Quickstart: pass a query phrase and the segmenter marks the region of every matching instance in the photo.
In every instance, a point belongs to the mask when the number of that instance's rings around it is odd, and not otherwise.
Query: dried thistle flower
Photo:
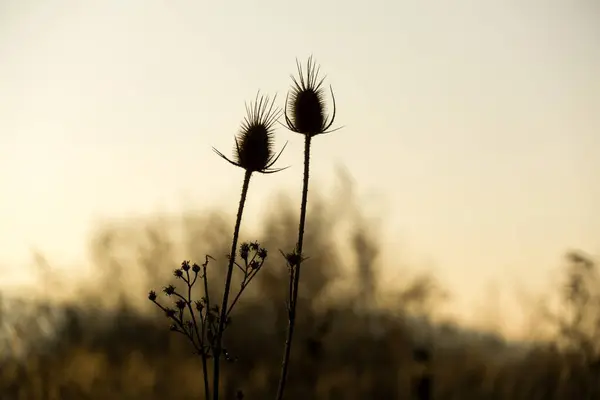
[[[293,85],[291,90],[286,97],[285,112],[285,117],[287,126],[291,131],[313,137],[317,135],[331,132],[340,128],[329,131],[335,119],[336,107],[334,94],[330,85],[330,91],[332,96],[333,106],[333,112],[330,118],[327,114],[325,98],[323,86],[324,77],[319,80],[319,75],[320,67],[316,66],[311,55],[307,62],[306,73],[303,73],[302,67],[298,60],[296,61],[299,75],[297,80],[292,74]]]
[[[319,72],[320,68],[315,65],[311,55],[307,62],[306,71],[304,75],[300,63],[296,61],[299,75],[298,80],[292,75],[293,85],[291,91],[286,98],[285,111],[285,117],[288,129],[294,132],[303,134],[305,143],[304,154],[304,170],[298,240],[294,252],[285,255],[290,268],[290,277],[288,307],[289,312],[288,323],[281,373],[276,399],[282,400],[285,388],[296,317],[296,307],[297,303],[301,270],[301,264],[304,259],[303,252],[303,242],[307,211],[311,141],[314,136],[331,132],[340,128],[329,130],[334,122],[336,110],[335,99],[332,88],[330,87],[333,103],[333,112],[330,118],[327,114],[323,86],[324,77],[319,80]]]
[[[270,103],[268,97],[257,94],[254,104],[246,105],[247,114],[242,124],[239,134],[235,139],[234,160],[230,160],[219,151],[213,148],[216,153],[228,162],[245,170],[245,174],[240,199],[227,270],[221,310],[216,333],[213,354],[214,358],[213,371],[213,398],[218,399],[220,368],[220,357],[222,353],[222,337],[226,326],[227,314],[229,307],[229,294],[236,255],[237,245],[244,207],[248,191],[250,179],[253,172],[270,173],[278,172],[285,168],[275,169],[271,168],[279,158],[285,148],[285,144],[278,154],[273,153],[273,126],[282,112],[274,105],[275,97]]]
[[[258,92],[254,103],[246,104],[246,114],[239,133],[235,140],[234,156],[232,161],[213,146],[213,150],[221,157],[230,163],[234,165],[242,168],[249,172],[274,173],[282,170],[286,168],[271,169],[282,153],[286,146],[285,144],[279,153],[275,154],[273,150],[273,126],[281,114],[281,110],[274,105],[276,95],[271,102],[268,96],[262,96]]]

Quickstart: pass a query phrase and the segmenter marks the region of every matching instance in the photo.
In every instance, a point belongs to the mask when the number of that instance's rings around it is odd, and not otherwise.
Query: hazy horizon
[[[83,261],[91,227],[104,218],[208,208],[216,205],[233,215],[242,173],[212,154],[212,145],[228,154],[244,113],[244,102],[252,100],[259,89],[283,101],[296,63],[312,54],[335,91],[338,109],[337,122],[344,129],[315,139],[311,189],[331,187],[337,166],[344,166],[355,181],[360,200],[370,215],[381,218],[385,232],[384,250],[412,268],[429,268],[452,294],[455,313],[467,320],[479,319],[480,307],[492,294],[491,283],[501,295],[496,301],[510,303],[502,316],[508,319],[519,304],[508,300],[521,290],[539,290],[552,278],[565,251],[576,247],[595,254],[599,252],[600,156],[600,79],[600,7],[587,1],[478,2],[466,0],[434,5],[405,1],[344,2],[343,8],[331,2],[305,1],[302,6],[274,1],[228,3],[179,1],[80,2],[34,0],[0,3],[0,200],[0,276],[18,280],[35,247],[57,265],[72,265]],[[257,176],[251,190],[246,221],[255,221],[280,189],[298,199],[302,172],[302,138],[278,128],[276,147],[290,141],[280,163],[293,167],[272,176]]]

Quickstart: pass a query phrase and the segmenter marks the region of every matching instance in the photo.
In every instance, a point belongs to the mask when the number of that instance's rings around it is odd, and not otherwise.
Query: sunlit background
[[[472,325],[489,313],[488,306],[496,303],[508,334],[520,331],[522,294],[544,289],[555,273],[565,251],[575,247],[598,252],[600,188],[600,7],[592,1],[458,1],[448,2],[382,1],[183,1],[135,0],[123,1],[29,0],[0,2],[0,279],[6,288],[26,283],[33,250],[41,252],[58,267],[83,269],[90,229],[104,219],[156,213],[174,213],[216,205],[234,213],[243,172],[221,161],[211,150],[212,145],[227,153],[244,114],[244,102],[252,100],[258,90],[275,95],[282,106],[297,60],[314,55],[335,91],[338,109],[336,124],[345,128],[314,140],[312,189],[321,191],[334,186],[337,168],[345,168],[355,181],[362,207],[382,225],[388,277],[396,277],[398,264],[431,270],[451,293],[451,312]],[[299,200],[302,165],[302,138],[279,128],[276,147],[290,141],[280,163],[293,166],[282,173],[255,177],[246,214],[248,223],[257,223],[281,190]]]

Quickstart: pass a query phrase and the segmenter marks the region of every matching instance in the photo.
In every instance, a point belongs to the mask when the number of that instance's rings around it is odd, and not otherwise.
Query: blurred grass
[[[431,344],[435,399],[600,399],[600,362],[587,358],[578,348],[560,352],[552,343],[520,351],[500,337],[490,336],[476,339],[451,326],[436,326],[428,323],[428,315],[439,303],[439,292],[428,277],[414,277],[398,283],[397,305],[389,309],[377,306],[378,282],[377,235],[347,197],[351,191],[345,188],[332,200],[315,197],[308,219],[305,249],[310,258],[304,269],[296,339],[292,357],[287,399],[324,399],[409,398],[411,379],[420,367],[413,359],[413,350],[424,343]],[[221,286],[229,237],[230,221],[217,212],[200,215],[187,215],[180,221],[153,217],[100,226],[91,240],[90,256],[94,275],[74,288],[70,279],[54,277],[48,298],[2,298],[2,355],[0,363],[0,399],[202,399],[201,365],[186,339],[170,332],[166,318],[146,299],[147,291],[168,284],[172,271],[184,259],[202,262],[206,253],[220,260],[209,265],[213,289]],[[277,251],[293,248],[296,232],[296,206],[282,199],[271,208],[276,211],[265,217],[256,237],[242,233],[242,240],[259,240],[270,252],[269,260],[240,303],[224,339],[229,350],[238,360],[224,365],[223,398],[232,399],[240,388],[248,399],[272,398],[277,384],[286,319],[284,303],[288,273]],[[67,290],[76,294],[58,302],[56,295]],[[348,239],[338,246],[341,231]]]

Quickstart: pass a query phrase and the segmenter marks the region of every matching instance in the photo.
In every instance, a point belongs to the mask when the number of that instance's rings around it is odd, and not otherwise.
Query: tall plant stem
[[[283,398],[287,377],[291,348],[295,327],[297,302],[301,267],[302,257],[303,241],[306,217],[309,179],[310,155],[311,136],[307,134],[305,137],[304,162],[303,191],[302,191],[301,210],[296,251],[298,257],[296,266],[292,265],[291,281],[290,288],[288,309],[288,326],[281,369],[281,373],[277,393],[276,400],[282,400]]]
[[[202,354],[201,357],[202,364],[203,370],[203,376],[204,386],[205,398],[208,400],[210,397],[210,388],[209,384],[208,367],[207,358],[206,354]],[[201,350],[204,351],[203,347]]]
[[[246,170],[238,210],[234,231],[227,273],[225,286],[218,327],[214,352],[213,385],[213,400],[219,400],[219,378],[220,358],[222,350],[222,338],[225,325],[225,319],[227,318],[228,302],[234,264],[236,255],[237,245],[244,206],[247,194],[252,171]]]
[[[206,336],[206,331],[208,323],[207,318],[207,312],[210,312],[210,299],[208,287],[208,279],[206,273],[206,268],[208,261],[208,255],[206,261],[202,266],[202,278],[204,289],[204,293],[206,300],[206,309],[204,317],[201,315],[199,316],[202,322],[202,328],[201,337],[204,339]],[[204,348],[202,347],[203,352],[202,363],[204,370],[205,395],[205,399],[208,400],[210,399],[210,391],[209,378],[207,364],[208,357],[204,352]]]

